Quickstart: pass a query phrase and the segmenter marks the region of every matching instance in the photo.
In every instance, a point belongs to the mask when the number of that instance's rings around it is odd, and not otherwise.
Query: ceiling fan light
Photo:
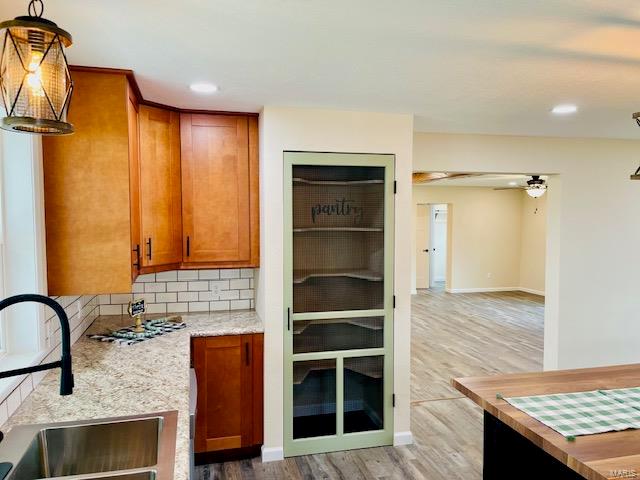
[[[41,17],[42,9],[38,15],[33,6],[36,2],[32,1],[29,8],[29,15],[0,23],[0,42],[2,42],[2,53],[0,59],[0,91],[6,116],[1,121],[0,128],[16,132],[46,135],[57,135],[73,133],[73,126],[67,122],[67,112],[73,89],[73,86],[64,49],[72,45],[71,35],[52,22]]]
[[[529,196],[533,198],[538,198],[544,195],[547,189],[547,186],[542,184],[535,184],[537,185],[533,185],[526,188],[526,191]]]

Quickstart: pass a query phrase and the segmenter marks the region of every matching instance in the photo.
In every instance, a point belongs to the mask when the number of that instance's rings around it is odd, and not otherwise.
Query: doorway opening
[[[448,232],[449,228],[448,219],[449,204],[418,204],[418,216],[416,230],[418,237],[418,244],[421,248],[417,253],[416,278],[416,289],[422,289],[428,288],[444,290],[446,285],[447,273]]]

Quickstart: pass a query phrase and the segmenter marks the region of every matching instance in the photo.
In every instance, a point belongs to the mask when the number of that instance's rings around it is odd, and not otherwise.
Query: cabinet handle
[[[139,270],[140,268],[140,246],[138,243],[135,248],[133,250],[136,254],[136,262],[134,263],[133,264],[134,267]]]
[[[245,355],[246,365],[249,366],[250,364],[250,359],[249,354],[250,356],[249,348],[249,344],[247,341],[245,344]]]
[[[186,256],[189,257],[190,255],[190,238],[191,237],[187,236],[186,241]]]
[[[291,318],[290,307],[288,307],[287,310],[287,328],[289,332],[291,328],[290,327]]]
[[[152,258],[152,241],[151,237],[150,237],[147,242],[148,250],[147,256],[150,261]]]

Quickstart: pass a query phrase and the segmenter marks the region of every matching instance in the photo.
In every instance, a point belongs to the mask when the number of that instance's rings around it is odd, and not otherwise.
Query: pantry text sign
[[[361,222],[363,215],[363,209],[361,206],[357,205],[355,201],[349,200],[343,197],[343,198],[334,200],[335,202],[321,204],[319,203],[311,206],[311,213],[312,221],[315,225],[319,219],[320,220],[326,217],[336,216],[341,217],[352,217],[354,225]]]

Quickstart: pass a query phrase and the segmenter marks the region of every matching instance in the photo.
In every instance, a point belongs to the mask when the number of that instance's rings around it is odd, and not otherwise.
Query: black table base
[[[529,440],[489,413],[484,411],[484,455],[483,480],[511,480],[515,479],[526,480],[572,480],[585,479],[583,477],[544,451]]]

